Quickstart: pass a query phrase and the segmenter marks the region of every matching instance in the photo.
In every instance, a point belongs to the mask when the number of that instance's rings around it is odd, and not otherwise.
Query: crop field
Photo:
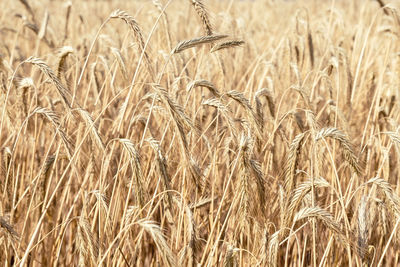
[[[400,2],[385,0],[301,0],[295,1],[273,0],[238,1],[234,0],[148,0],[114,1],[2,0],[0,7],[0,266],[400,266]]]

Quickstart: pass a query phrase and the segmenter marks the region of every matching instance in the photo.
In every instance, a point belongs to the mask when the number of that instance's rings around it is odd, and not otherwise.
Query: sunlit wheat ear
[[[295,86],[291,86],[291,90],[292,89],[300,95],[305,104],[307,109],[309,110],[313,109],[312,108],[310,100],[310,97],[308,93],[309,92],[306,92],[305,88],[302,87],[298,85],[293,85]]]
[[[89,131],[91,139],[94,140],[94,141],[100,150],[103,151],[105,150],[103,142],[95,124],[89,112],[81,108],[77,108],[75,111],[79,114],[80,118],[82,119],[86,126],[90,131]]]
[[[366,259],[365,251],[367,251],[368,245],[369,223],[369,217],[367,204],[367,197],[363,196],[359,205],[358,216],[358,245],[360,249],[358,253],[360,257],[363,261],[363,263]]]
[[[343,128],[347,130],[350,129],[349,123],[348,122],[346,118],[344,113],[343,112],[340,108],[333,104],[330,104],[329,107],[329,112],[332,113],[333,113],[339,122],[341,122],[343,126]]]
[[[202,105],[205,105],[213,107],[218,109],[218,110],[222,115],[227,122],[229,130],[230,130],[235,139],[237,139],[238,133],[237,134],[237,130],[234,126],[233,115],[232,117],[229,113],[229,110],[227,106],[223,104],[220,100],[215,98],[210,98],[212,99],[208,99],[202,102]]]
[[[93,190],[95,191],[89,192],[94,194],[97,200],[95,203],[96,206],[99,210],[101,220],[104,225],[101,226],[105,234],[105,236],[110,236],[112,232],[112,227],[111,222],[110,224],[111,219],[109,215],[109,202],[110,202],[106,195],[98,190]],[[100,239],[99,244],[99,249],[101,249],[102,240],[103,239]]]
[[[56,132],[61,138],[67,151],[69,158],[72,158],[73,152],[73,145],[65,131],[61,125],[59,116],[54,112],[46,108],[37,107],[32,113],[31,116],[35,114],[40,114],[50,121],[54,128]]]
[[[3,175],[4,179],[0,179],[0,190],[4,190],[3,185],[4,187],[6,183],[9,183],[9,180],[11,176],[10,169],[9,171],[11,161],[12,159],[12,153],[10,148],[9,147],[5,147],[1,152],[2,152],[1,159],[1,174]]]
[[[239,47],[245,44],[245,41],[241,40],[230,40],[232,41],[228,41],[219,43],[212,47],[212,49],[210,51],[211,53],[224,49],[236,47]]]
[[[396,146],[400,146],[400,136],[397,132],[391,131],[389,132],[382,132],[380,133],[388,135],[392,143]]]
[[[347,77],[347,104],[351,107],[352,104],[351,101],[353,86],[353,75],[351,71],[351,66],[348,54],[346,52],[344,49],[340,49],[339,52],[339,53],[341,57],[344,62],[343,64],[345,65]]]
[[[290,146],[288,155],[287,155],[284,167],[283,175],[284,177],[284,186],[286,194],[290,194],[290,193],[296,185],[295,174],[298,164],[298,158],[301,151],[301,148],[303,143],[308,135],[308,131],[303,133],[299,134],[295,137]]]
[[[234,248],[233,246],[229,245],[226,252],[224,260],[224,267],[234,267],[239,266],[235,255],[238,250],[239,249]]]
[[[279,246],[279,236],[281,235],[281,231],[279,230],[272,234],[268,244],[268,266],[272,267],[276,267],[277,265],[278,256]]]
[[[142,220],[137,222],[137,224],[145,230],[152,238],[156,245],[158,250],[162,257],[165,264],[172,267],[174,266],[178,266],[176,258],[164,237],[161,228],[156,223],[151,221]]]
[[[189,0],[192,4],[196,12],[200,18],[202,22],[204,29],[206,35],[211,35],[213,34],[213,30],[204,4],[202,0]]]
[[[60,80],[55,74],[51,68],[43,61],[40,59],[32,57],[30,57],[25,61],[32,64],[36,66],[47,76],[48,76],[57,89],[57,90],[63,101],[66,107],[70,109],[71,107],[72,96],[68,89],[62,84]]]
[[[191,82],[190,82],[187,87],[186,89],[188,92],[192,90],[193,88],[198,87],[204,87],[208,89],[215,97],[221,97],[221,95],[217,88],[216,89],[215,85],[210,82],[206,80],[195,80]]]
[[[155,84],[152,85],[152,86],[159,98],[166,108],[170,111],[170,115],[179,122],[182,126],[183,127],[187,129],[190,129],[196,132],[197,130],[194,126],[194,125],[190,118],[185,114],[184,109],[180,104],[178,104],[176,100],[172,98],[172,97],[167,90],[159,85]]]
[[[302,82],[300,73],[298,67],[296,63],[292,62],[291,64],[290,62],[290,66],[294,73],[297,81],[297,87],[300,88],[302,87],[300,87],[302,83]]]
[[[262,108],[262,104],[260,98],[264,96],[267,100],[269,110],[272,117],[273,118],[275,118],[275,103],[273,95],[271,91],[267,89],[264,88],[259,90],[255,93],[254,98],[256,106],[256,113],[260,124],[263,128],[264,122],[264,113]]]
[[[99,245],[90,229],[90,224],[87,217],[87,203],[89,200],[86,196],[83,201],[83,205],[81,213],[79,217],[78,224],[78,229],[77,240],[79,252],[79,266],[87,266],[89,259],[91,260],[94,265],[96,264],[99,251]]]
[[[186,129],[190,128],[193,132],[198,133],[198,129],[194,125],[188,116],[184,113],[184,109],[173,99],[165,89],[158,85],[153,85],[153,88],[156,92],[170,115],[173,122],[179,134],[181,142],[183,154],[185,158],[185,162],[189,170],[194,183],[198,189],[202,189],[202,175],[199,167],[194,163],[190,154],[189,145],[187,140],[187,136]]]
[[[261,164],[257,161],[252,159],[249,162],[250,166],[249,166],[252,173],[256,181],[256,182],[258,193],[261,209],[264,213],[265,212],[264,208],[266,203],[266,198],[268,197],[265,185],[264,175],[261,168]]]
[[[180,206],[184,205],[185,214],[186,220],[186,227],[187,237],[189,241],[182,253],[181,257],[180,262],[183,267],[183,263],[187,258],[187,266],[198,266],[198,260],[196,256],[196,254],[199,249],[199,242],[197,234],[197,230],[192,211],[189,206],[185,205],[181,202],[175,198],[174,199]]]
[[[64,43],[66,39],[67,41],[68,35],[68,28],[70,16],[71,13],[72,3],[71,1],[67,1],[65,4],[67,9],[65,22],[64,33],[64,38],[63,43]]]
[[[251,159],[252,141],[250,138],[243,135],[241,138],[239,147],[240,151],[241,162],[240,167],[240,191],[240,202],[239,213],[241,216],[241,223],[248,223],[248,217],[250,211],[254,214],[260,213],[265,214],[266,193],[263,175],[260,164],[256,160]],[[254,179],[256,184],[257,192],[259,194],[255,195],[252,191],[252,179]],[[253,203],[259,203],[256,205]]]
[[[313,217],[318,219],[326,225],[328,229],[330,229],[335,235],[344,245],[349,246],[358,251],[363,251],[364,254],[366,252],[360,247],[358,245],[355,241],[355,236],[350,232],[348,238],[344,231],[342,226],[334,220],[333,216],[327,211],[317,206],[315,207],[307,207],[300,210],[294,217],[294,222],[304,219]]]
[[[218,40],[228,37],[228,35],[208,35],[210,36],[205,36],[192,39],[188,40],[182,41],[176,45],[177,46],[173,49],[172,53],[179,53],[187,49],[201,45],[211,43]]]
[[[240,152],[241,158],[240,173],[239,196],[240,194],[239,201],[239,215],[240,213],[239,224],[242,230],[245,224],[249,223],[248,219],[250,210],[250,203],[255,203],[252,193],[251,195],[250,183],[249,160],[249,149],[250,151],[249,144],[250,140],[246,136],[242,135],[240,142]]]
[[[125,220],[123,221],[123,225],[126,226],[130,224],[132,224],[132,220],[140,215],[140,210],[141,210],[139,206],[133,205],[135,206],[128,206],[126,212]]]
[[[9,240],[14,241],[19,241],[20,239],[20,238],[17,232],[14,228],[8,221],[5,216],[0,216],[0,228],[5,231]]]
[[[68,55],[74,52],[73,48],[69,46],[65,46],[61,48],[60,48],[58,52],[59,56],[59,61],[58,63],[57,76],[60,80],[61,78],[61,73],[65,72],[65,62]]]
[[[372,183],[378,186],[378,187],[384,194],[387,200],[389,207],[391,211],[395,216],[393,217],[399,218],[400,216],[400,200],[399,196],[395,193],[390,184],[385,180],[381,178],[377,177],[371,179],[366,183]]]
[[[314,181],[310,180],[307,181],[298,185],[290,194],[288,200],[288,204],[289,203],[287,208],[283,215],[284,215],[284,217],[281,228],[289,227],[292,222],[293,217],[296,210],[299,208],[302,201],[307,194],[312,191],[312,188],[313,184],[315,188],[328,187],[330,187],[330,185],[326,180],[321,177],[317,178],[315,178]]]
[[[198,190],[202,191],[206,188],[207,182],[198,163],[193,157],[189,156],[189,159],[187,163],[187,167],[191,175],[193,182],[196,186]]]
[[[168,50],[172,49],[171,34],[169,19],[164,7],[160,2],[159,0],[152,0],[153,3],[163,16],[164,20],[164,29],[167,39]]]
[[[13,115],[12,109],[8,103],[7,99],[7,95],[5,87],[2,88],[5,90],[1,90],[0,88],[0,97],[1,109],[5,108],[4,117],[5,122],[3,122],[3,125],[12,130],[16,130],[15,121],[13,118],[12,113]],[[2,74],[0,71],[0,82]],[[5,106],[5,107],[3,106],[4,104]],[[1,88],[1,84],[0,86]]]
[[[141,29],[135,19],[126,12],[121,10],[116,10],[110,14],[110,18],[118,18],[124,20],[125,23],[130,27],[134,34],[135,39],[138,44],[140,51],[143,55],[148,68],[149,72],[152,77],[154,77],[154,71],[151,62],[150,58],[146,50],[145,44]]]
[[[102,194],[99,190],[95,190],[91,192],[89,192],[94,194],[97,200],[96,205],[100,205],[100,209],[102,210],[103,214],[108,214],[109,206],[109,201],[107,197],[103,192]]]
[[[17,104],[18,114],[20,114],[20,123],[21,125],[23,120],[28,114],[28,93],[33,87],[34,89],[34,83],[32,79],[33,78],[23,78],[18,82],[18,86],[17,90],[18,100]]]
[[[157,9],[161,12],[163,12],[163,6],[159,0],[152,0],[152,2]]]
[[[317,141],[323,138],[331,138],[338,141],[340,145],[340,146],[343,150],[343,155],[345,159],[352,168],[356,174],[361,175],[362,171],[362,169],[358,160],[352,148],[353,147],[348,138],[344,133],[339,130],[335,128],[325,128],[318,132],[315,138],[316,140]]]
[[[257,137],[261,140],[263,139],[262,136],[262,125],[256,114],[252,108],[248,99],[244,97],[244,95],[238,91],[232,90],[228,92],[225,95],[234,100],[238,103],[244,108],[253,128],[256,130]]]
[[[285,187],[280,184],[278,184],[278,196],[280,215],[280,219],[281,225],[283,225],[285,220],[286,212],[286,205],[288,205],[288,201],[287,198],[289,194],[286,193],[284,188]]]
[[[126,151],[128,152],[131,164],[133,169],[134,175],[135,193],[137,203],[141,208],[143,207],[145,203],[146,191],[143,185],[144,179],[141,167],[139,154],[135,147],[135,145],[128,139],[118,139],[121,143]]]
[[[162,181],[164,188],[167,192],[167,197],[169,208],[170,209],[172,209],[172,193],[170,192],[171,188],[170,183],[170,177],[167,171],[167,161],[162,150],[160,145],[158,141],[153,138],[149,138],[148,141],[153,149],[156,155],[158,165],[158,169],[162,178]]]
[[[120,70],[124,79],[127,80],[128,80],[128,73],[126,68],[125,61],[122,56],[119,50],[119,49],[112,47],[111,50],[112,53],[116,59]]]
[[[43,170],[41,174],[39,185],[39,199],[41,203],[40,206],[40,210],[43,212],[45,208],[45,204],[44,202],[46,197],[46,193],[48,188],[49,178],[51,172],[51,168],[53,165],[56,159],[56,155],[49,155],[46,159],[44,165]],[[65,154],[63,153],[58,155],[58,160],[69,159],[69,157]]]
[[[273,223],[267,223],[267,226],[266,224],[262,234],[263,236],[261,243],[262,245],[261,252],[260,250],[261,256],[261,265],[264,266],[268,266],[269,248],[269,244],[271,237],[271,233],[272,231],[275,227]]]
[[[308,30],[307,39],[309,51],[311,66],[313,69],[315,60],[314,53],[314,47],[313,43],[312,34],[310,29],[308,25]]]

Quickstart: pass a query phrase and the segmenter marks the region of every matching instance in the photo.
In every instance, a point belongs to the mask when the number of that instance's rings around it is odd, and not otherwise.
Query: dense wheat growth
[[[332,266],[399,266],[400,261],[400,1],[285,0],[161,0],[121,1],[2,0],[0,7],[0,266]]]

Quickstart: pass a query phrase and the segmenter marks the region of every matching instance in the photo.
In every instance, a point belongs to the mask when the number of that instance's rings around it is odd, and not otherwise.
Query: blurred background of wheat
[[[400,53],[400,6],[397,1],[386,6],[384,1],[202,1],[198,0],[118,1],[21,1],[0,1],[0,141],[1,165],[0,188],[0,264],[28,266],[320,266],[395,266],[399,265],[400,180],[399,87]]]

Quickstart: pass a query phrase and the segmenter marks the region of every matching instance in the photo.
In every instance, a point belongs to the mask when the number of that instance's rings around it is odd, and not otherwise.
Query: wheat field
[[[400,217],[400,1],[299,0],[295,1],[271,0],[239,1],[235,0],[73,1],[28,0],[10,1],[0,1],[0,156],[0,266],[373,266],[398,266],[400,253],[399,231]]]

